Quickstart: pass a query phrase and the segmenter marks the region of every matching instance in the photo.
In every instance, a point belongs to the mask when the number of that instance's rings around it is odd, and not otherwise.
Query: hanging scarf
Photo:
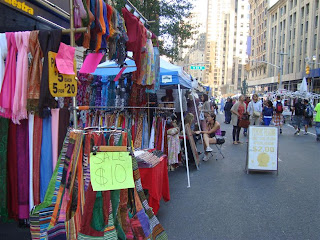
[[[31,57],[31,61],[29,69],[27,87],[27,108],[29,111],[33,111],[37,110],[39,102],[40,94],[40,80],[42,73],[42,62],[43,54],[40,45],[38,37],[39,33],[39,31],[33,31],[30,33],[29,42],[29,53]]]
[[[43,111],[47,108],[55,108],[57,104],[55,100],[50,93],[49,89],[49,85],[48,62],[48,52],[50,51],[57,52],[59,48],[59,46],[61,39],[62,31],[60,30],[53,30],[49,31],[40,31],[39,34],[39,40],[44,59],[43,64],[43,68],[41,80],[40,90],[39,109],[39,113],[40,117],[44,118],[50,114],[48,111]]]
[[[12,118],[13,103],[15,91],[16,81],[16,58],[17,50],[15,37],[15,33],[11,32],[7,33],[6,32],[7,46],[8,52],[6,60],[5,72],[3,82],[2,89],[0,95],[0,116],[2,116],[6,118]]]

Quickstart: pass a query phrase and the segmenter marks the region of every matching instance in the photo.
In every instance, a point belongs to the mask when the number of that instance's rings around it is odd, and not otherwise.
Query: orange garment
[[[102,1],[104,0],[99,0],[99,5],[100,9],[99,14],[99,20],[101,27],[101,31],[98,32],[97,37],[97,42],[95,51],[98,52],[101,46],[102,38],[102,37],[106,32],[106,24],[104,20],[103,11],[103,4],[106,4]]]
[[[90,10],[90,0],[86,0],[88,13],[89,15],[89,25],[87,27],[87,32],[85,33],[84,34],[83,47],[88,49],[90,46],[90,37],[91,39],[90,32],[90,27],[92,23],[95,19],[95,18],[91,11]]]

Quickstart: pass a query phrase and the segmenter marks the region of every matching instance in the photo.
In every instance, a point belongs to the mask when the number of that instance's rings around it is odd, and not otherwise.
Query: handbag
[[[248,128],[250,124],[249,117],[248,113],[244,113],[238,123],[238,126],[242,128]]]
[[[253,111],[253,117],[257,118],[261,116],[261,113],[256,111]]]

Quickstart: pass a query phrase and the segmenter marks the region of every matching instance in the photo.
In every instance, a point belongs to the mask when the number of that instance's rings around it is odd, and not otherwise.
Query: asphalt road
[[[158,216],[159,220],[167,232],[170,240],[231,240],[236,239],[251,240],[285,239],[300,240],[320,240],[320,143],[315,141],[315,136],[311,134],[307,135],[293,136],[294,131],[292,127],[285,126],[279,138],[279,174],[269,173],[251,173],[247,175],[245,171],[246,143],[239,145],[232,145],[232,126],[224,124],[220,115],[217,119],[221,122],[222,130],[226,130],[226,142],[222,148],[225,158],[218,157],[218,162],[213,157],[207,162],[201,162],[200,170],[196,170],[194,164],[190,165],[191,188],[187,188],[186,168],[181,167],[169,174],[171,200],[166,203],[162,201]],[[0,224],[0,239],[30,239],[29,229],[18,229],[16,222],[4,224]],[[241,141],[245,142],[246,138],[241,135]],[[311,133],[315,132],[313,127]]]
[[[187,177],[185,168],[181,167],[173,172],[169,172],[169,177],[171,200],[167,203],[161,202],[158,218],[167,232],[170,240],[241,239],[248,240],[287,239],[301,240],[305,239],[320,240],[320,143],[315,141],[315,136],[311,134],[307,135],[294,136],[294,129],[289,126],[284,126],[283,133],[279,138],[279,169],[278,176],[274,173],[251,173],[247,175],[245,171],[246,153],[246,138],[242,135],[240,140],[245,144],[237,145],[232,145],[232,126],[222,123],[222,130],[226,130],[226,142],[222,147],[225,159],[218,158],[217,162],[213,157],[207,162],[202,162],[200,170],[196,170],[194,165],[190,166],[191,187],[187,189]],[[222,122],[222,114],[217,118]],[[314,128],[309,132],[314,133]]]

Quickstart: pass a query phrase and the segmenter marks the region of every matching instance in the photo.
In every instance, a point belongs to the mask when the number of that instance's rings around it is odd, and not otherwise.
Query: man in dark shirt
[[[300,129],[302,128],[304,120],[305,109],[305,105],[302,103],[302,99],[300,97],[297,102],[294,106],[293,109],[292,114],[294,114],[293,119],[293,124],[296,131],[295,131],[294,135],[299,135],[300,133]]]

